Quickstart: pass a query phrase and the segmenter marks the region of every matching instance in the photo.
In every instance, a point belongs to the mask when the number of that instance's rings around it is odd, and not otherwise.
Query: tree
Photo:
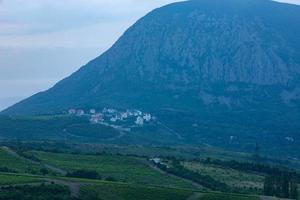
[[[101,177],[98,173],[97,171],[80,169],[81,170],[77,170],[72,172],[68,172],[66,176],[69,177],[83,178],[92,179],[101,179]]]
[[[293,180],[290,185],[290,198],[293,199],[298,199],[298,187],[297,182]]]
[[[256,163],[260,163],[261,162],[260,151],[260,146],[256,141],[255,147],[255,151],[253,155],[253,159]]]
[[[266,177],[264,183],[264,194],[268,196],[275,196],[283,198],[288,198],[297,199],[298,195],[298,190],[297,181],[291,175],[291,174],[284,172],[283,172],[279,174],[276,174]]]
[[[274,187],[272,181],[272,177],[268,177],[270,176],[266,177],[265,176],[264,187],[264,194],[267,196],[272,196],[274,193],[273,189]]]

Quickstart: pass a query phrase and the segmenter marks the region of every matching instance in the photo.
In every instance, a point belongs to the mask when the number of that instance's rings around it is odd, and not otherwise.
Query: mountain
[[[174,3],[152,11],[129,28],[109,50],[48,90],[37,94],[3,111],[2,114],[11,115],[34,115],[63,113],[72,108],[81,109],[103,109],[104,107],[120,109],[137,109],[154,114],[159,121],[170,133],[160,133],[173,135],[177,144],[204,144],[239,150],[253,150],[258,142],[266,153],[274,152],[299,157],[300,136],[300,6],[265,0],[192,0],[183,2]],[[126,140],[140,141],[154,143],[156,138],[151,136],[149,129],[146,133],[142,131]],[[160,143],[168,143],[167,139],[158,138]],[[150,129],[157,135],[156,129]]]

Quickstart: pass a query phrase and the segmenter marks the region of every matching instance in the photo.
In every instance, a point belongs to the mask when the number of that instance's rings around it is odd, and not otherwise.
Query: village
[[[72,116],[83,117],[87,117],[89,120],[91,124],[100,124],[108,126],[110,126],[117,129],[121,129],[125,131],[130,131],[131,129],[132,128],[137,127],[141,127],[147,124],[156,120],[156,117],[155,117],[149,113],[146,113],[136,109],[131,109],[133,110],[128,109],[124,111],[120,111],[116,109],[110,108],[103,108],[101,111],[94,109],[85,110],[81,109],[75,109],[73,108],[68,110],[68,115]]]

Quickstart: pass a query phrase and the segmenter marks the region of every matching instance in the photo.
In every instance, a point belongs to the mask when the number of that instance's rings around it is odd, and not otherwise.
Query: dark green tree
[[[298,199],[298,187],[297,182],[293,180],[290,184],[290,198],[293,199]]]

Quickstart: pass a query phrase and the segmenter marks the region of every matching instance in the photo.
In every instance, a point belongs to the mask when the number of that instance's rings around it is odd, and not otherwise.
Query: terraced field
[[[43,167],[42,165],[31,162],[25,159],[23,159],[10,153],[2,147],[1,149],[0,147],[0,171],[9,172],[25,173],[34,174],[40,174]]]
[[[80,196],[83,200],[88,199],[95,200],[99,199],[104,200],[185,200],[189,198],[193,193],[193,192],[185,190],[175,189],[159,188],[143,187],[126,185],[108,184],[102,184],[100,185],[84,187],[81,192],[81,196]]]
[[[208,175],[212,177],[217,180],[221,181],[232,187],[237,188],[241,188],[262,190],[263,188],[264,177],[262,176],[251,173],[246,173],[236,170],[222,167],[218,166],[210,165],[206,164],[206,165],[196,162],[184,162],[183,164],[185,168],[199,173],[203,175]]]
[[[145,163],[146,160],[142,158],[126,156],[110,155],[82,155],[70,154],[54,153],[35,151],[30,152],[43,162],[48,163],[52,165],[68,171],[81,170],[79,169],[93,170],[97,171],[103,178],[108,177],[112,177],[118,181],[130,183],[137,183],[143,185],[162,185],[166,187],[191,188],[195,188],[192,184],[181,179],[163,174],[152,168]]]
[[[1,146],[0,151],[0,173],[0,193],[1,191],[1,186],[13,185],[17,185],[24,188],[14,189],[18,191],[28,192],[24,185],[28,183],[31,188],[38,187],[42,190],[50,189],[54,185],[61,186],[55,189],[65,188],[66,192],[65,199],[70,200],[75,197],[81,200],[188,200],[257,200],[261,197],[235,194],[225,194],[229,191],[225,190],[226,193],[216,193],[203,189],[196,188],[191,182],[163,170],[150,165],[146,158],[134,156],[128,156],[116,154],[82,154],[60,153],[41,151],[26,151],[18,154],[7,148]],[[230,187],[239,189],[230,191],[239,193],[262,195],[264,177],[254,173],[248,173],[217,164],[207,163],[199,161],[185,161],[181,160],[178,165],[191,171],[199,173],[203,177],[206,175],[218,181],[226,183]],[[81,178],[72,178],[60,173],[48,173],[44,175],[40,171],[46,168],[51,172],[51,168],[55,168],[68,172],[84,170],[91,171],[96,171],[100,176],[95,179]],[[21,156],[25,156],[36,161],[32,161]],[[8,187],[2,187],[3,191]],[[48,184],[39,185],[44,182]],[[182,173],[187,172],[183,170]],[[32,174],[39,174],[38,176]]]
[[[43,180],[39,178],[23,176],[19,175],[7,174],[0,174],[0,186],[7,185],[21,184],[36,183],[43,182]]]
[[[75,200],[71,196],[69,191],[68,188],[60,185],[51,184],[38,184],[32,185],[20,185],[9,187],[2,187],[0,193],[0,200]]]
[[[239,195],[230,194],[218,193],[220,194],[216,193],[208,193],[210,194],[204,194],[202,197],[201,196],[199,200],[257,200],[261,199],[259,197]]]

